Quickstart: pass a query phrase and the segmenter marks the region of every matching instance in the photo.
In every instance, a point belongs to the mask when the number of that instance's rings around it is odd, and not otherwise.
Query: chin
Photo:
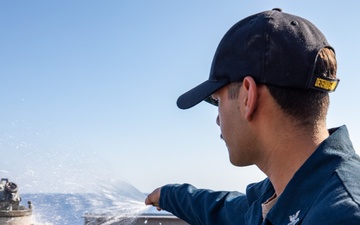
[[[237,159],[237,160],[233,158],[230,156],[229,161],[230,159],[231,164],[237,167],[244,167],[249,166],[254,164],[252,163],[251,163],[244,161],[240,159],[241,160]]]
[[[239,167],[241,166],[241,162],[240,164],[237,160],[235,160],[230,157],[229,160],[232,165]]]

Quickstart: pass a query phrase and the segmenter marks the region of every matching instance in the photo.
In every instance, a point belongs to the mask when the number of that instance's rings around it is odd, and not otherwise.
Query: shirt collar
[[[276,204],[269,213],[266,219],[271,221],[274,224],[295,224],[303,219],[312,204],[320,193],[322,185],[328,181],[341,161],[350,157],[355,154],[346,127],[341,127],[329,130],[330,135],[316,150],[306,161],[294,175],[279,198]]]

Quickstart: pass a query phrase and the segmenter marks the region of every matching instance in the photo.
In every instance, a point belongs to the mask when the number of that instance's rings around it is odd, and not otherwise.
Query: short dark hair
[[[295,119],[299,124],[304,126],[311,125],[320,120],[325,120],[329,104],[329,94],[326,92],[310,89],[300,89],[296,88],[280,87],[272,85],[266,85],[270,93],[282,110],[287,114]],[[313,74],[321,77],[330,78],[336,78],[337,63],[334,51],[328,48],[324,48],[319,51],[316,60]]]

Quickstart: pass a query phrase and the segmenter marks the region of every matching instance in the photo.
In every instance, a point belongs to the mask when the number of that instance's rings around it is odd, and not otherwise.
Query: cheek
[[[218,122],[223,138],[227,144],[231,144],[227,142],[229,142],[236,137],[236,121],[234,121],[232,116],[225,113],[219,113]]]
[[[236,108],[229,108],[233,110],[221,111],[219,113],[219,121],[220,125],[221,133],[226,144],[229,150],[230,151],[234,151],[238,148],[242,141],[241,140],[244,134],[243,135],[244,129],[244,125],[240,115],[239,109],[235,107]]]
[[[219,109],[219,113],[217,121],[218,124],[224,132],[236,132],[237,128],[238,130],[239,120],[239,112],[238,108],[234,107],[236,108],[227,107],[226,110],[221,108]]]

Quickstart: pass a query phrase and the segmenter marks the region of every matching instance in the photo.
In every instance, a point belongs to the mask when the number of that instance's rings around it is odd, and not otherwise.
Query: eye
[[[213,97],[212,95],[210,98],[211,102],[210,103],[216,106],[218,106],[219,100],[218,99]]]

